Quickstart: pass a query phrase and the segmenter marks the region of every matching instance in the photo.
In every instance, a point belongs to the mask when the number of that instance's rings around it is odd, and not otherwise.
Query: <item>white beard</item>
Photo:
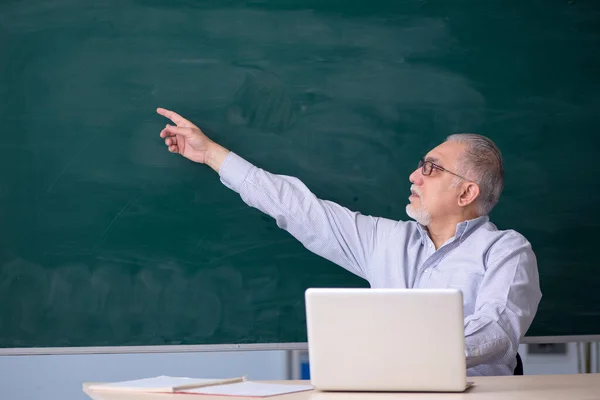
[[[408,216],[416,221],[421,225],[426,226],[431,223],[431,214],[422,206],[419,208],[417,208],[411,204],[406,205],[406,212]]]

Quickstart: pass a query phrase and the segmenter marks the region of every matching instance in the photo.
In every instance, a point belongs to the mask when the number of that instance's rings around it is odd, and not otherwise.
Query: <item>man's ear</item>
[[[476,183],[472,182],[466,182],[462,188],[460,196],[458,202],[459,206],[465,207],[475,202],[475,201],[479,196],[480,192],[479,187]]]

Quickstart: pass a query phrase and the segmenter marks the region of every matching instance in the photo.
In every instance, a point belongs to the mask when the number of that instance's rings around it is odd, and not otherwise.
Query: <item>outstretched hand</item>
[[[173,111],[167,110],[163,108],[158,108],[157,113],[171,120],[176,126],[168,124],[160,133],[160,137],[164,139],[169,151],[173,153],[177,153],[192,161],[199,163],[207,164],[218,172],[219,168],[229,151],[220,146],[210,139],[194,124]]]

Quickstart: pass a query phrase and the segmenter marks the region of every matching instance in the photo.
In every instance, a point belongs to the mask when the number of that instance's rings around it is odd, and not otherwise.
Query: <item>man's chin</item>
[[[406,212],[408,216],[420,224],[424,226],[426,226],[431,222],[431,218],[430,214],[426,211],[422,209],[416,209],[413,204],[408,204],[406,207]]]

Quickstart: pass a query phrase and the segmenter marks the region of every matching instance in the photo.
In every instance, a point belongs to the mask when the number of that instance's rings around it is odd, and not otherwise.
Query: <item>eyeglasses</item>
[[[425,161],[424,159],[420,159],[418,163],[418,167],[422,169],[422,173],[424,176],[428,176],[432,174],[433,169],[436,169],[443,172],[447,172],[464,180],[472,182],[471,180],[464,177],[448,170],[436,164],[431,161]]]

